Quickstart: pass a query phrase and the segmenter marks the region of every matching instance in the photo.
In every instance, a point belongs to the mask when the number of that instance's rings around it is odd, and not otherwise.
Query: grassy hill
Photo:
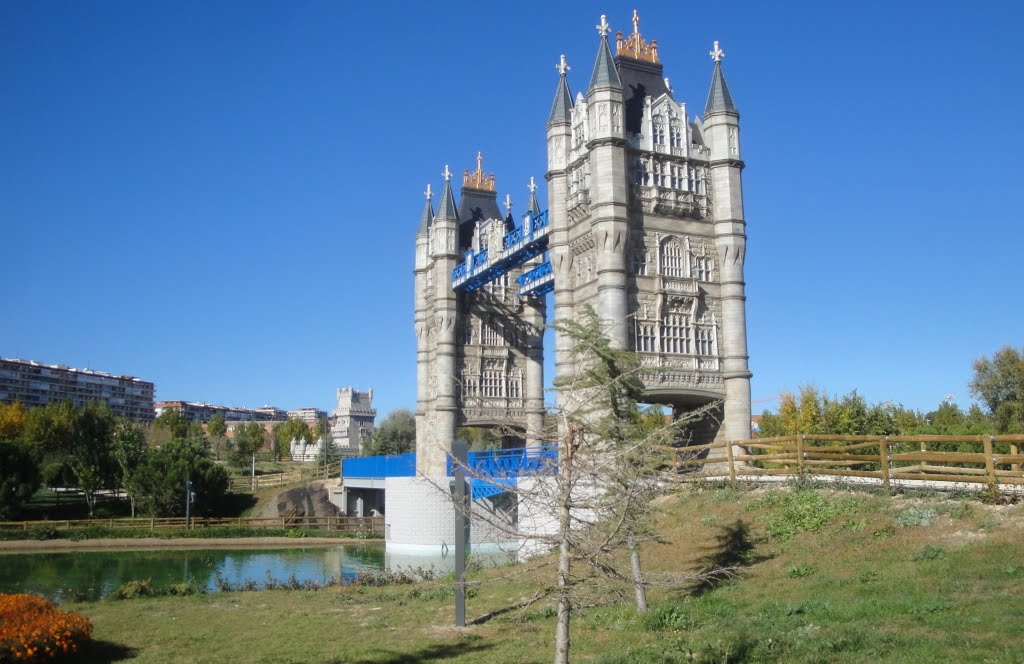
[[[740,568],[733,577],[716,583],[693,581],[685,589],[653,589],[651,611],[641,616],[616,594],[627,589],[596,585],[572,623],[573,659],[601,664],[647,662],[1024,662],[1024,505],[986,505],[973,498],[908,494],[896,496],[812,487],[741,487],[693,486],[662,501],[659,528],[663,542],[647,546],[643,556],[652,575],[695,572],[720,564]],[[452,628],[451,584],[432,582],[422,584],[304,591],[270,591],[83,603],[68,606],[93,620],[100,658],[137,657],[139,661],[368,662],[545,662],[553,659],[553,605],[546,599],[462,630]],[[544,562],[475,574],[469,605],[470,620],[531,597],[553,570]]]

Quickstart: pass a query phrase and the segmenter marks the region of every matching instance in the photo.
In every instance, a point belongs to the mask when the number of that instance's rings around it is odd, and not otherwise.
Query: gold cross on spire
[[[639,20],[638,13],[636,9],[634,9],[632,20],[634,29],[633,32],[635,35],[639,35]]]
[[[659,64],[657,40],[651,40],[649,44],[644,40],[639,31],[639,18],[638,11],[634,10],[632,19],[633,25],[633,33],[624,39],[622,31],[616,33],[616,42],[617,54],[638,60]]]
[[[482,152],[478,151],[477,156],[477,169],[472,174],[468,170],[464,170],[463,186],[469,188],[487,191],[495,191],[495,179],[493,174],[488,176],[483,173],[482,166]]]
[[[724,58],[726,54],[719,46],[719,41],[715,40],[713,44],[713,50],[708,52],[709,54],[715,62],[720,62],[722,58]]]

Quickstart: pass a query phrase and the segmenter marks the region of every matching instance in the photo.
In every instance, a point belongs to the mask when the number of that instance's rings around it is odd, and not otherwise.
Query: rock
[[[277,516],[318,517],[338,516],[339,512],[336,507],[328,501],[328,495],[324,481],[314,481],[304,486],[290,489],[279,494],[277,498]]]

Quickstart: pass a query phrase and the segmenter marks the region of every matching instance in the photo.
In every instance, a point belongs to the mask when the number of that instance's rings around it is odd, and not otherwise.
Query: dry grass
[[[739,489],[707,485],[664,500],[658,528],[664,543],[649,545],[644,552],[648,570],[657,575],[694,572],[720,562],[743,566],[741,575],[721,583],[693,583],[685,590],[654,589],[652,611],[639,617],[627,602],[581,611],[573,624],[573,650],[576,661],[612,662],[1024,662],[1024,506],[991,506],[940,497],[886,496],[829,489]],[[460,630],[449,627],[454,613],[446,584],[319,591],[277,591],[86,603],[69,606],[94,621],[96,638],[141,661],[156,662],[544,662],[552,659],[553,614],[547,601],[502,614],[481,625]],[[531,598],[550,571],[542,563],[479,575],[470,604],[470,619]],[[595,590],[592,599],[611,598],[609,590]],[[824,520],[815,517],[823,508],[830,515]],[[924,513],[902,516],[911,507]]]

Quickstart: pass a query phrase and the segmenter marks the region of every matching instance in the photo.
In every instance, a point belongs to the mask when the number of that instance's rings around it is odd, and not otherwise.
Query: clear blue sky
[[[0,2],[0,256],[5,290],[0,315],[0,355],[136,375],[156,383],[158,399],[204,400],[232,405],[331,408],[336,386],[373,387],[379,412],[415,404],[415,341],[412,328],[413,238],[428,181],[438,190],[444,164],[461,173],[481,150],[502,198],[509,191],[522,210],[531,174],[544,183],[546,119],[556,85],[559,53],[568,56],[572,94],[587,85],[598,42],[594,25],[604,12],[615,30],[629,31],[633,7],[639,8],[643,35],[658,40],[666,74],[691,114],[702,111],[712,67],[707,51],[720,39],[744,138],[749,343],[755,400],[811,381],[835,394],[857,388],[869,399],[930,410],[949,392],[966,405],[972,359],[1022,341],[1020,156],[1022,149],[1022,4],[1013,2],[705,3],[460,2],[426,3],[131,1],[80,2]]]

